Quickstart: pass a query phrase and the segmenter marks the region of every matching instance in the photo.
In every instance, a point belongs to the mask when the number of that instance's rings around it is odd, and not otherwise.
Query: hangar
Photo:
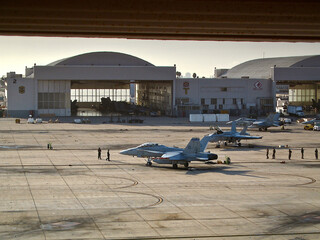
[[[31,68],[26,68],[25,76],[12,72],[7,74],[6,80],[6,96],[7,116],[16,117],[25,117],[31,113],[37,116],[72,116],[72,102],[77,101],[77,107],[98,109],[102,98],[112,101],[130,102],[143,107],[151,111],[160,111],[162,115],[187,117],[191,113],[218,113],[224,111],[232,115],[247,114],[253,113],[261,116],[276,109],[276,95],[285,96],[291,105],[301,105],[305,107],[307,113],[314,113],[314,109],[312,99],[318,101],[320,97],[320,56],[308,56],[269,58],[251,60],[240,64],[230,69],[215,69],[215,78],[176,78],[176,66],[156,66],[137,57],[121,53],[111,52],[93,52],[79,55],[56,61],[45,66],[39,66],[35,65]]]
[[[6,80],[6,96],[7,116],[24,117],[31,113],[36,116],[71,116],[71,100],[77,100],[77,104],[81,107],[96,107],[100,102],[102,98],[108,98],[112,101],[117,101],[132,102],[150,109],[155,109],[161,111],[166,114],[172,114],[172,110],[174,95],[174,83],[176,72],[176,67],[159,67],[139,58],[127,54],[112,52],[93,52],[79,55],[56,61],[45,66],[39,66],[35,65],[30,68],[26,68],[25,76],[11,72],[7,74]]]
[[[275,91],[274,96],[278,96],[282,98],[287,99],[289,104],[292,105],[303,106],[307,113],[316,113],[314,112],[320,109],[315,110],[315,103],[312,101],[318,102],[320,98],[320,55],[316,55],[312,56],[299,56],[289,57],[267,58],[251,60],[238,65],[217,76],[220,78],[229,78],[233,79],[242,77],[260,79],[269,79],[273,82],[276,88],[272,90]]]

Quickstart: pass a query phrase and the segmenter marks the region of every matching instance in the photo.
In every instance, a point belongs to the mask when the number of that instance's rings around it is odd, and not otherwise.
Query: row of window
[[[232,104],[236,104],[240,103],[243,104],[243,98],[237,99],[238,98],[233,98],[232,100]],[[218,99],[216,98],[211,98],[210,100],[210,104],[212,105],[216,105],[218,103]],[[201,105],[206,105],[207,103],[206,104],[206,100],[205,98],[201,98]],[[226,104],[226,98],[222,98],[222,104]]]
[[[69,101],[69,94],[67,93],[38,93],[38,109],[65,109],[66,107],[66,100]]]
[[[76,100],[79,102],[101,102],[101,98],[105,98],[109,97],[112,101],[125,101],[129,102],[130,100],[130,89],[71,89],[71,99],[72,101]]]
[[[289,89],[289,102],[312,102],[312,99],[315,99],[315,89]]]

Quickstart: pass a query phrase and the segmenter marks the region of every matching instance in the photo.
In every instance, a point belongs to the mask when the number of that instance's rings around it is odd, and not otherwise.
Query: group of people
[[[275,148],[273,148],[272,153],[272,159],[275,159],[276,152]],[[292,151],[289,147],[288,159],[291,160],[292,152]],[[304,159],[304,149],[302,146],[301,151],[301,159]],[[316,147],[315,152],[315,157],[318,161],[318,150]],[[266,158],[269,159],[269,148],[267,148],[266,153]]]
[[[98,149],[98,159],[101,160],[102,158],[101,157],[101,153],[102,151],[100,147]],[[107,150],[107,154],[106,161],[110,161],[110,152],[108,148]]]

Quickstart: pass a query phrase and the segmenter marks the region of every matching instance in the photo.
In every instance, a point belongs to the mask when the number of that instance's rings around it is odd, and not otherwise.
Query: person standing
[[[301,158],[304,159],[304,148],[302,146],[301,151]]]
[[[98,151],[98,159],[101,159],[101,148],[99,146]]]
[[[273,150],[272,159],[276,159],[275,158],[276,151],[274,147]]]
[[[315,157],[317,161],[318,159],[318,149],[316,147],[315,152]]]
[[[292,150],[290,148],[289,151],[288,159],[291,160]]]
[[[110,153],[108,148],[107,152],[107,156],[106,160],[109,161],[110,161]]]
[[[266,153],[266,158],[269,159],[269,148],[267,148]]]

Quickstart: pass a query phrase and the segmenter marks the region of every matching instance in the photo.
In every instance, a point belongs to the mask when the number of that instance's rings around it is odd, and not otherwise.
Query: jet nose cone
[[[126,155],[130,155],[134,154],[134,149],[130,148],[131,149],[128,149],[120,151],[120,154]]]
[[[127,149],[128,150],[124,150],[120,151],[120,154],[127,155],[128,155],[129,150]]]

